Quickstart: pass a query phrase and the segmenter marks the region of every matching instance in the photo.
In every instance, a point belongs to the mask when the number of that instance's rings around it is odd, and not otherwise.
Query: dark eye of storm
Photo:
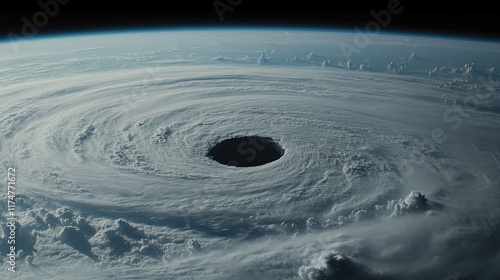
[[[246,137],[239,137],[223,140],[211,148],[207,154],[208,157],[224,165],[240,167],[249,167],[263,165],[281,158],[284,154],[285,150],[271,138],[255,136],[248,136]]]

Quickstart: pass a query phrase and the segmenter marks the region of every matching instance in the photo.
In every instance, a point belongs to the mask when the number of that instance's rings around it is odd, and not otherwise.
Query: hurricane
[[[380,35],[347,62],[340,43],[351,42],[354,34],[297,30],[254,31],[187,30],[66,36],[19,41],[17,50],[7,41],[0,44],[0,146],[2,170],[15,169],[15,213],[9,213],[7,185],[3,183],[0,254],[10,256],[9,225],[15,226],[16,279],[68,279],[295,279],[498,279],[500,272],[500,198],[499,183],[500,141],[499,62],[498,43],[392,35]]]

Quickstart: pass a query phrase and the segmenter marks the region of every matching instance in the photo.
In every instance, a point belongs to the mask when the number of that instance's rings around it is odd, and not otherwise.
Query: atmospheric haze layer
[[[300,279],[304,280],[335,279],[500,279],[500,110],[499,89],[500,43],[403,35],[370,36],[369,44],[360,45],[354,33],[311,30],[189,30],[95,34],[35,39],[0,43],[0,163],[4,176],[15,176],[15,198],[3,179],[0,204],[2,273],[12,279]],[[223,164],[209,156],[211,149],[229,139],[258,136],[273,142],[280,156],[267,163],[247,167]],[[268,148],[252,140],[239,145],[240,157],[250,161]],[[15,238],[15,251],[11,250],[10,240]],[[9,209],[8,200],[16,203]]]

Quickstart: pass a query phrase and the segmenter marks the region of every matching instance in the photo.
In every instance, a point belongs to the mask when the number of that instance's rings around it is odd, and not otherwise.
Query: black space
[[[276,160],[282,157],[284,153],[283,148],[271,138],[255,136],[248,136],[244,137],[237,137],[224,140],[214,146],[208,151],[207,156],[220,163],[228,166],[245,167],[259,166]]]
[[[214,0],[192,1],[156,1],[150,0],[119,2],[88,0],[58,0],[69,2],[60,6],[58,13],[49,19],[48,23],[37,31],[37,35],[48,35],[60,33],[98,31],[118,29],[159,27],[190,27],[194,26],[211,27],[254,26],[269,27],[273,26],[280,27],[292,26],[339,28],[351,30],[355,27],[363,28],[368,22],[373,21],[370,10],[379,11],[386,8],[389,2],[395,0],[378,0],[362,2],[356,1],[315,1],[285,2],[250,0],[217,0],[221,3],[234,3],[233,10],[224,13],[224,21],[221,21],[214,7]],[[431,34],[500,39],[498,25],[499,13],[492,2],[465,1],[443,2],[436,2],[413,0],[400,0],[400,5],[405,9],[399,14],[393,16],[389,25],[383,30],[392,32],[429,33]],[[45,3],[53,0],[33,0],[27,1],[4,3],[0,15],[0,38],[5,39],[10,32],[22,36],[23,17],[31,21],[34,14],[42,9],[39,2]]]

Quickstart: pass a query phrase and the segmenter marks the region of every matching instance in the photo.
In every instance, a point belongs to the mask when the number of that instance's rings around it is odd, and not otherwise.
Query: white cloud
[[[19,167],[18,204],[19,279],[47,278],[102,279],[131,277],[141,279],[400,279],[440,279],[469,275],[478,279],[495,279],[498,274],[499,249],[498,170],[498,105],[491,95],[481,101],[488,110],[479,110],[451,135],[445,144],[434,143],[428,134],[436,127],[450,128],[442,116],[450,104],[442,101],[456,99],[457,91],[469,94],[484,93],[491,86],[498,88],[496,72],[487,86],[472,78],[482,74],[481,62],[461,68],[438,68],[433,73],[440,77],[427,76],[427,64],[447,65],[440,56],[396,61],[392,70],[404,69],[405,75],[385,74],[387,63],[395,58],[393,51],[412,54],[389,36],[363,50],[362,57],[349,63],[349,68],[369,62],[369,72],[348,71],[341,67],[322,67],[339,60],[339,52],[331,51],[333,39],[315,35],[313,39],[293,32],[286,36],[267,32],[250,35],[257,40],[223,44],[218,41],[241,40],[238,33],[215,33],[213,38],[167,34],[163,37],[140,35],[131,41],[128,36],[48,40],[23,45],[27,53],[1,60],[11,69],[0,73],[0,147],[2,168]],[[267,165],[248,168],[227,168],[204,156],[212,144],[232,136],[249,134],[273,137],[285,150],[284,157]],[[3,225],[0,252],[5,256],[7,234]],[[180,61],[150,70],[153,62]],[[102,56],[84,57],[87,52],[110,51]],[[172,47],[177,40],[180,46],[167,52],[158,46]],[[307,63],[286,63],[291,56]],[[463,78],[449,82],[442,79],[458,76]],[[274,48],[272,61],[265,50]],[[4,226],[7,216],[4,210],[0,220]],[[4,191],[0,206],[6,209]],[[255,62],[270,64],[265,67],[256,67]],[[117,47],[101,49],[111,43]]]

